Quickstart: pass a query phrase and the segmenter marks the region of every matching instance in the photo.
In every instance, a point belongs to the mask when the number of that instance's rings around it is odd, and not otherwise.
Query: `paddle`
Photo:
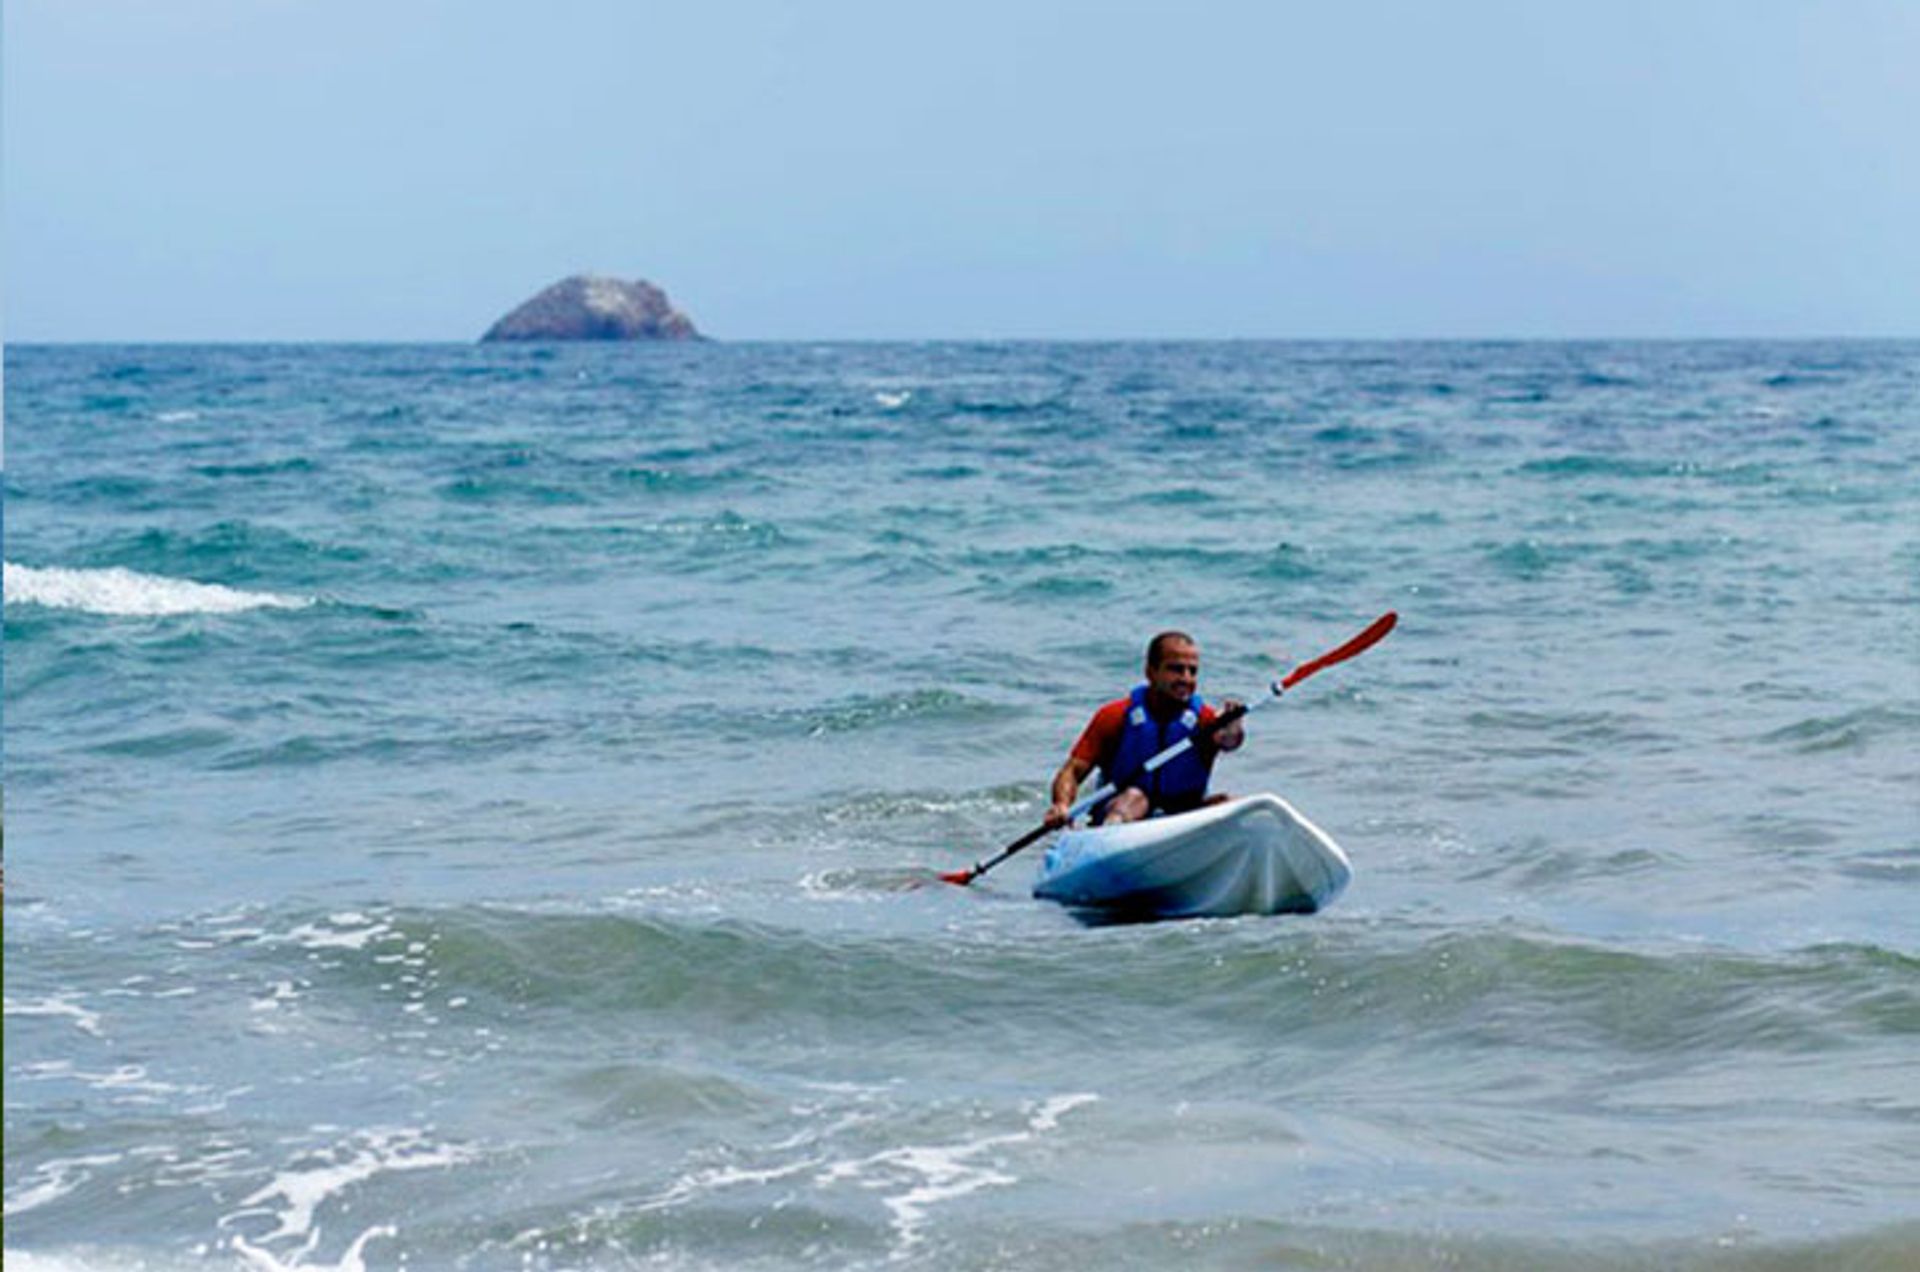
[[[1389,611],[1378,618],[1363,631],[1336,648],[1302,664],[1270,684],[1271,696],[1223,710],[1187,737],[1150,758],[1125,784],[1108,783],[1083,796],[1069,809],[1068,824],[1127,785],[1157,770],[1218,730],[1248,714],[1319,671],[1360,654],[1386,636],[1397,624],[1397,613]],[[1046,835],[1053,828],[1042,823],[991,857],[962,870],[939,874],[940,879],[963,887]]]

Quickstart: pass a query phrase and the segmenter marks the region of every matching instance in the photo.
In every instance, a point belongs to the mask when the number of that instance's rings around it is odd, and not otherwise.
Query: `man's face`
[[[1148,666],[1146,671],[1150,692],[1162,698],[1184,704],[1190,701],[1196,691],[1199,667],[1199,649],[1193,642],[1167,642],[1162,650],[1159,663]]]

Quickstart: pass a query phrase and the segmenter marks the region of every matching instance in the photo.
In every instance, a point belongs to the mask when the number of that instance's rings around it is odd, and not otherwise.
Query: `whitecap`
[[[314,598],[245,591],[222,586],[141,573],[118,567],[98,569],[39,568],[5,562],[3,583],[6,606],[26,604],[112,616],[153,617],[199,614],[233,613],[264,608],[297,609],[314,604]]]
[[[396,935],[392,924],[354,912],[330,915],[324,927],[317,923],[300,924],[280,939],[289,944],[312,950],[339,949],[362,950],[372,943]]]
[[[1061,1118],[1073,1109],[1097,1102],[1100,1098],[1097,1094],[1089,1092],[1079,1092],[1049,1098],[1041,1103],[1033,1112],[1029,1122],[1030,1129],[1037,1133],[1045,1133],[1058,1128]]]
[[[232,1250],[257,1268],[270,1269],[317,1266],[309,1262],[321,1239],[319,1218],[322,1207],[332,1202],[341,1213],[349,1208],[343,1197],[368,1180],[387,1173],[452,1167],[473,1160],[470,1150],[431,1142],[424,1130],[405,1128],[371,1130],[355,1134],[347,1143],[307,1154],[239,1202],[239,1208],[217,1220],[223,1230],[255,1225],[254,1220],[271,1222],[272,1228],[251,1238],[235,1230],[228,1239]],[[361,1231],[334,1267],[342,1272],[356,1272],[364,1267],[363,1252],[369,1239],[396,1236],[393,1226],[381,1225]]]
[[[42,1163],[34,1169],[26,1185],[5,1196],[2,1213],[8,1218],[47,1204],[69,1194],[93,1177],[93,1167],[115,1164],[122,1159],[117,1153],[53,1160]],[[14,1266],[14,1252],[8,1251],[5,1260],[7,1266]]]
[[[72,1020],[75,1028],[94,1037],[101,1037],[101,1019],[99,1014],[55,996],[36,1000],[4,999],[4,1015],[9,1016],[29,1016],[62,1017]]]
[[[1011,1187],[1020,1179],[1009,1171],[1004,1152],[1057,1129],[1064,1114],[1100,1098],[1090,1092],[1056,1096],[1029,1108],[1026,1129],[952,1143],[898,1146],[861,1158],[830,1163],[815,1176],[821,1187],[850,1182],[868,1190],[896,1190],[882,1197],[902,1252],[920,1243],[933,1206],[962,1198],[986,1189]]]

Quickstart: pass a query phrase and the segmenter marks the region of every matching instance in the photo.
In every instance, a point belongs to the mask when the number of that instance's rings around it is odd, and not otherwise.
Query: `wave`
[[[369,561],[373,550],[340,541],[311,539],[274,525],[261,524],[242,518],[232,518],[189,530],[151,527],[113,535],[98,546],[97,555],[122,563],[127,568],[168,577],[217,576],[248,578],[257,573],[296,578],[311,577],[314,571]]]
[[[1765,744],[1785,746],[1798,754],[1814,754],[1833,751],[1862,751],[1888,737],[1898,739],[1911,735],[1920,724],[1920,712],[1897,706],[1879,705],[1859,709],[1839,715],[1810,717],[1765,734],[1760,740]]]
[[[585,496],[573,489],[552,484],[524,483],[515,481],[464,476],[444,486],[439,490],[442,497],[451,501],[476,502],[514,501],[539,506],[572,506],[587,503]]]
[[[318,472],[319,467],[314,461],[303,456],[294,456],[286,458],[246,462],[212,463],[195,466],[194,472],[210,478],[258,478],[284,475],[305,476]]]
[[[1768,956],[1709,946],[1632,949],[1495,926],[1465,931],[1404,932],[1356,941],[1351,932],[1232,923],[1117,931],[1093,948],[1077,937],[1002,947],[993,931],[945,928],[935,940],[899,940],[897,934],[808,931],[744,918],[668,915],[643,899],[635,910],[540,911],[498,905],[302,919],[292,936],[262,940],[300,956],[324,940],[342,975],[369,986],[392,982],[387,956],[406,949],[421,961],[415,993],[459,1000],[483,1024],[530,1010],[656,1015],[683,1025],[735,1028],[803,1027],[869,1043],[868,1023],[939,1037],[958,1018],[1018,1031],[1075,1034],[1074,1011],[1098,1008],[1116,1027],[1126,1025],[1258,1042],[1284,1035],[1303,1048],[1346,1046],[1356,1029],[1381,1037],[1419,1035],[1428,1047],[1527,1052],[1543,1048],[1662,1064],[1854,1052],[1910,1037],[1920,1011],[1913,980],[1920,958],[1882,946],[1828,942]],[[856,882],[957,907],[982,905],[979,893],[921,893],[891,874],[810,878],[809,890]],[[1343,1002],[1340,1015],[1325,1014],[1328,994]],[[976,963],[976,940],[995,953]]]
[[[1748,460],[1715,465],[1689,458],[1669,457],[1652,458],[1586,453],[1573,453],[1523,462],[1514,471],[1521,475],[1573,482],[1602,478],[1616,478],[1633,481],[1700,480],[1722,485],[1749,486],[1770,484],[1778,478],[1770,467]]]
[[[81,569],[24,566],[9,562],[4,563],[4,597],[6,606],[30,605],[117,617],[163,617],[202,614],[229,614],[261,609],[303,609],[315,603],[315,598],[235,589],[220,585],[141,573],[120,567]]]
[[[1077,603],[1111,595],[1116,585],[1110,580],[1086,576],[1061,575],[1041,578],[1015,586],[1007,593],[1010,599],[1024,599],[1036,601],[1063,601]]]
[[[778,713],[777,719],[801,727],[808,736],[847,733],[907,724],[949,723],[962,724],[993,718],[1002,712],[1000,706],[942,688],[927,688],[884,695],[860,695],[805,709]]]
[[[103,962],[95,993],[54,983],[17,987],[8,1029],[72,1047],[78,1022],[99,1008],[108,1041],[164,1017],[169,1029],[234,1016],[340,1048],[351,1030],[398,1040],[396,1061],[450,1083],[444,1107],[504,1095],[540,1115],[531,1132],[506,1123],[494,1145],[465,1126],[372,1114],[216,1160],[221,1240],[284,1257],[325,1228],[326,1258],[383,1219],[404,1228],[416,1264],[453,1266],[456,1248],[505,1254],[592,1222],[570,1266],[604,1266],[592,1250],[670,1240],[713,1254],[713,1266],[953,1266],[963,1234],[990,1220],[961,1199],[1027,1179],[1044,1208],[1055,1160],[1102,1175],[1108,1160],[1225,1163],[1300,1186],[1299,1205],[1199,1181],[1164,1204],[1232,1216],[1252,1196],[1296,1247],[1333,1243],[1366,1268],[1425,1267],[1375,1215],[1338,1211],[1339,1197],[1362,1186],[1418,1225],[1458,1227],[1462,1263],[1483,1268],[1791,1268],[1829,1254],[1859,1268],[1907,1268],[1916,1231],[1885,1227],[1819,1247],[1779,1246],[1785,1218],[1739,1232],[1777,1257],[1746,1262],[1689,1257],[1721,1231],[1693,1198],[1650,1200],[1652,1188],[1703,1176],[1714,1204],[1733,1195],[1725,1163],[1757,1134],[1820,1116],[1848,1167],[1811,1205],[1862,1228],[1900,1210],[1903,1048],[1915,1029],[1914,957],[1878,946],[1821,944],[1770,957],[1685,945],[1637,951],[1488,924],[1467,932],[1398,924],[1228,922],[1083,932],[1058,924],[1009,926],[988,894],[864,881],[932,922],[912,934],[876,923],[781,925],[710,913],[664,914],[651,898],[337,910],[305,904],[230,911],[137,935],[127,949],[151,974],[121,982]],[[23,1153],[9,1200],[32,1216],[16,1240],[73,1229],[76,1158],[127,1149],[55,1130]],[[474,1189],[474,1212],[424,1226],[417,1184],[443,1169],[446,1195]],[[784,1214],[830,1252],[784,1263],[754,1235]],[[619,1189],[543,1172],[542,1161],[614,1152]],[[1104,1257],[1152,1239],[1154,1225],[1098,1223],[1081,1235]],[[1597,1221],[1561,1204],[1619,1185],[1624,1201]],[[1762,1177],[1759,1215],[1794,1206],[1791,1179]],[[97,1173],[92,1194],[151,1178],[132,1163]],[[1380,1170],[1388,1151],[1417,1163],[1407,1177]],[[1463,1176],[1460,1205],[1424,1191]],[[1097,1257],[1096,1266],[1158,1267],[1158,1259]],[[1557,1234],[1552,1251],[1523,1243],[1540,1230]]]
[[[1864,1272],[1910,1272],[1920,1254],[1920,1222],[1904,1221],[1816,1239],[1765,1239],[1743,1231],[1651,1240],[1521,1236],[1465,1230],[1394,1231],[1387,1215],[1373,1227],[1246,1216],[1043,1224],[972,1216],[964,1238],[927,1230],[923,1200],[910,1211],[916,1243],[903,1241],[899,1224],[847,1212],[827,1194],[812,1202],[795,1198],[801,1187],[891,1190],[888,1216],[914,1195],[912,1174],[877,1180],[878,1168],[915,1164],[900,1151],[892,1161],[847,1162],[846,1178],[824,1174],[817,1162],[752,1170],[723,1164],[689,1168],[664,1196],[623,1205],[604,1203],[583,1211],[519,1195],[505,1202],[495,1223],[447,1228],[447,1266],[637,1266],[630,1250],[650,1249],[649,1266],[696,1268],[749,1266],[762,1269],[1006,1266],[1012,1250],[1030,1267],[1100,1267],[1120,1272],[1181,1266],[1371,1269],[1375,1272],[1426,1272],[1464,1266],[1490,1272],[1633,1272],[1682,1267],[1702,1272],[1799,1272],[1819,1268]],[[237,1264],[211,1263],[202,1255],[157,1256],[148,1245],[79,1243],[41,1248],[7,1248],[5,1265],[20,1272],[167,1272]],[[1000,1183],[989,1173],[998,1156],[969,1164],[975,1141],[949,1146],[947,1158],[920,1162],[922,1174],[943,1167],[942,1183],[971,1192]],[[358,1268],[368,1241],[394,1235],[376,1224],[331,1263],[273,1262],[271,1253],[248,1246],[249,1266]]]
[[[990,591],[1020,597],[1080,599],[1103,594],[1157,571],[1184,580],[1212,578],[1243,579],[1269,583],[1306,581],[1322,573],[1309,549],[1284,541],[1269,546],[1229,547],[1159,545],[1098,549],[1075,543],[1045,545],[1016,549],[975,549],[958,557],[960,564],[980,572],[982,584]]]
[[[1221,495],[1203,488],[1189,485],[1149,492],[1140,496],[1140,502],[1154,506],[1188,507],[1219,504],[1226,501]]]

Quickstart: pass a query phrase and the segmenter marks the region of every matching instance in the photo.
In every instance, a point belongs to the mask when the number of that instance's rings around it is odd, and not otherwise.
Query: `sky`
[[[469,340],[539,288],[576,271],[653,279],[709,334],[726,339],[1920,336],[1920,4],[1909,0],[1387,0],[1152,3],[552,0],[6,0],[0,126],[0,316],[8,341]]]

